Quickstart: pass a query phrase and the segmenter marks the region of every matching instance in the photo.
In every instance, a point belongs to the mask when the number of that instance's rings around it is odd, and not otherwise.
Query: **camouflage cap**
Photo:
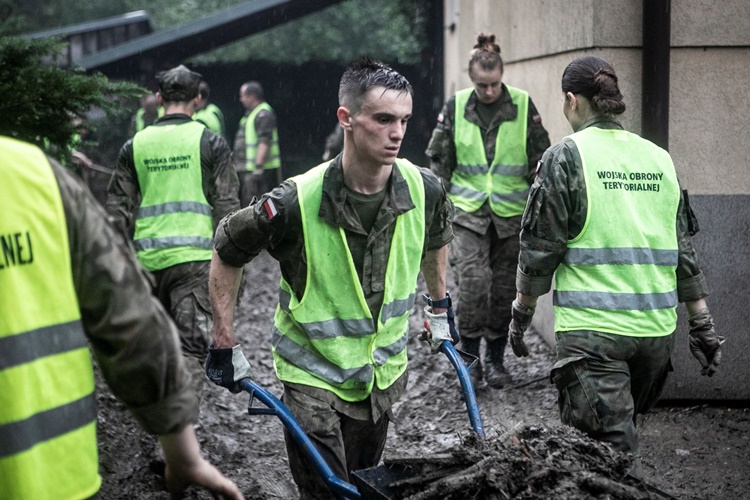
[[[174,68],[157,73],[156,78],[159,88],[159,92],[164,100],[181,102],[190,100],[196,97],[199,92],[199,86],[202,76],[198,73],[192,71],[182,64]]]

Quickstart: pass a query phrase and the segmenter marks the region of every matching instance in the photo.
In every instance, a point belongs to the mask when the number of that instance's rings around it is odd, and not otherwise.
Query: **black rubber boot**
[[[482,381],[483,376],[482,363],[481,365],[480,353],[481,337],[477,338],[472,338],[462,337],[461,342],[461,350],[476,357],[477,359],[473,366],[470,368],[469,373],[473,387],[476,389]]]
[[[503,359],[504,355],[505,347],[507,343],[507,336],[492,340],[487,342],[487,348],[485,360],[486,376],[487,383],[494,388],[502,388],[512,383],[512,378],[505,368]]]

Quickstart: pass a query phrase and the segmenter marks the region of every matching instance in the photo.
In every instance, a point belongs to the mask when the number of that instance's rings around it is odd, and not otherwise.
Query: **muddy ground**
[[[645,478],[649,484],[680,499],[750,499],[750,409],[696,403],[677,406],[662,405],[638,419]],[[236,482],[248,499],[292,499],[297,497],[285,454],[282,424],[273,416],[247,416],[248,394],[231,395],[227,390],[206,384],[197,431],[205,456]],[[421,324],[421,305],[416,305],[411,321],[412,333],[409,343],[410,379],[407,393],[394,408],[396,422],[391,426],[384,456],[441,452],[458,446],[472,432],[457,377],[447,358],[441,354],[431,355],[429,349],[416,338]],[[101,497],[105,499],[168,499],[161,478],[152,471],[155,455],[153,438],[140,431],[134,421],[104,385],[98,383],[100,459],[103,482]],[[506,363],[514,378],[514,386],[499,390],[483,386],[477,388],[477,396],[486,432],[493,439],[518,425],[553,429],[559,425],[556,393],[546,379],[555,354],[537,335],[530,334],[528,340],[532,356],[517,360],[508,349]],[[237,336],[254,369],[255,381],[280,397],[281,385],[274,376],[270,351],[270,328],[277,298],[278,268],[266,253],[246,267],[247,282],[236,317]],[[190,488],[185,497],[191,499],[212,498],[207,493]],[[546,498],[528,491],[522,498]]]

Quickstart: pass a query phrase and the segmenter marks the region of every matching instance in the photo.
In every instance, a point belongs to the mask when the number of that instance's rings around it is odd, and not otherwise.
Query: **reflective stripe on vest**
[[[318,215],[322,194],[323,180],[329,161],[293,179],[297,186],[307,257],[307,278],[304,296],[298,301],[287,282],[281,279],[279,305],[276,310],[273,340],[273,350],[276,372],[280,380],[330,390],[345,401],[360,401],[368,397],[375,383],[379,389],[386,389],[405,372],[407,363],[408,317],[414,303],[425,235],[424,198],[424,184],[418,169],[406,160],[398,160],[395,166],[407,181],[415,208],[399,216],[396,221],[386,270],[384,298],[377,320],[372,318],[347,244],[344,230],[324,222]]]
[[[263,102],[257,106],[245,117],[241,120],[241,126],[244,125],[245,134],[244,135],[246,151],[246,167],[248,171],[254,171],[258,147],[258,136],[255,127],[255,119],[260,111],[264,110],[274,112],[267,102]],[[272,134],[270,149],[267,154],[263,166],[264,170],[269,170],[281,167],[280,154],[280,150],[278,140],[278,130],[274,128]]]
[[[592,127],[570,136],[578,147],[584,172],[587,196],[587,217],[580,235],[569,243],[563,262],[555,273],[554,300],[556,331],[591,330],[629,336],[661,336],[671,334],[676,327],[676,268],[678,261],[676,221],[680,195],[678,182],[671,159],[667,152],[634,134],[621,130],[608,130]]]
[[[0,186],[0,198],[5,202],[0,222],[0,368],[0,497],[30,499],[86,498],[95,494],[100,486],[96,437],[96,414],[93,371],[73,283],[67,226],[59,188],[47,159],[38,148],[12,139],[0,138],[0,170],[4,179]]]
[[[200,143],[205,127],[200,122],[189,122],[177,125],[163,125],[147,128],[133,138],[134,162],[143,199],[136,218],[135,245],[140,260],[147,269],[155,271],[186,262],[210,260],[213,246],[213,233],[212,210],[203,192],[200,153]]]
[[[454,136],[457,165],[452,175],[449,196],[456,206],[466,212],[473,212],[479,209],[488,198],[493,212],[500,217],[510,217],[522,214],[528,197],[529,185],[525,177],[528,171],[528,158],[526,152],[526,144],[528,109],[528,92],[506,85],[511,98],[518,110],[517,117],[512,121],[502,122],[499,127],[495,147],[495,155],[491,165],[488,164],[480,128],[464,118],[465,109],[474,88],[464,89],[455,95],[455,113]]]

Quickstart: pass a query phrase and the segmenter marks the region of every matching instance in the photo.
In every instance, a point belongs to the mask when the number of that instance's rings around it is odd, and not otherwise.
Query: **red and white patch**
[[[443,123],[444,121],[444,116],[442,112],[438,115],[437,120],[439,123]]]
[[[542,120],[540,115],[538,114],[536,114],[532,116],[532,119],[534,123],[541,123]]]
[[[541,160],[540,159],[537,163],[536,169],[535,170],[535,174],[538,174],[540,168],[542,164]]]
[[[270,198],[265,201],[263,205],[266,211],[269,220],[273,219],[277,214],[278,216],[278,211],[273,202]]]

